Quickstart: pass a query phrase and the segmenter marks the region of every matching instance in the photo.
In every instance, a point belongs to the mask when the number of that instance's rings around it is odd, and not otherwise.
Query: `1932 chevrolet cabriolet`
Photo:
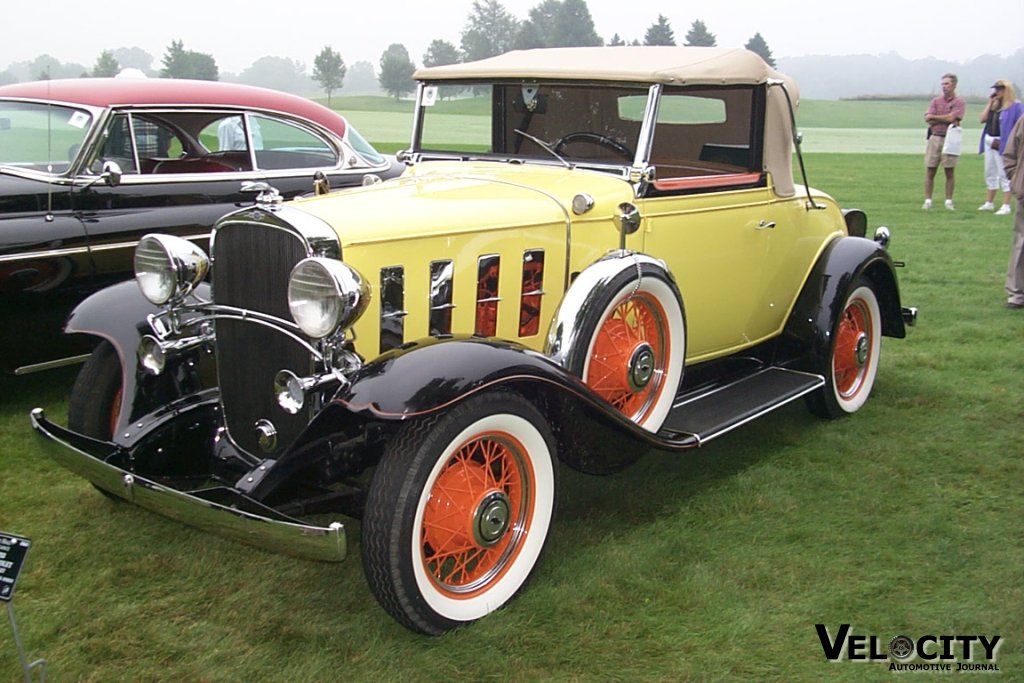
[[[346,556],[345,527],[326,514],[361,518],[363,564],[374,594],[391,615],[411,629],[436,635],[489,614],[513,598],[537,563],[555,515],[557,460],[593,475],[619,471],[650,448],[684,452],[802,396],[816,414],[833,418],[857,411],[869,397],[879,366],[882,336],[903,337],[917,310],[902,307],[885,228],[865,239],[866,217],[792,178],[796,86],[749,51],[712,48],[630,47],[521,50],[478,62],[420,69],[413,135],[402,177],[333,194],[283,203],[268,189],[258,206],[228,214],[214,227],[209,256],[188,241],[157,233],[143,238],[135,254],[136,280],[99,292],[76,309],[65,327],[103,338],[73,387],[66,429],[33,410],[32,422],[56,459],[110,495],[264,547],[325,561]],[[455,99],[483,115],[447,114]]]

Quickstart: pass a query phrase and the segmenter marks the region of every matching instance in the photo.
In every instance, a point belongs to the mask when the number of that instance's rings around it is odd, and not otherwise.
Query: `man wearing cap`
[[[1010,132],[1018,119],[1024,114],[1024,104],[1018,101],[1012,84],[1004,80],[998,80],[991,87],[993,91],[979,120],[984,126],[979,146],[979,153],[984,155],[987,195],[985,203],[979,207],[979,211],[995,211],[995,215],[1009,215],[1012,211],[1010,203],[1010,185],[1003,166],[1002,155],[1005,151]],[[1003,193],[1003,204],[997,211],[994,202],[996,193],[1000,188]]]
[[[941,80],[942,95],[935,97],[931,102],[924,116],[928,128],[925,161],[926,172],[925,185],[925,200],[922,208],[926,210],[931,208],[934,182],[938,166],[941,164],[945,173],[945,209],[954,210],[953,195],[955,184],[954,170],[960,155],[943,154],[942,149],[949,126],[954,124],[958,125],[965,115],[966,107],[964,99],[956,95],[957,77],[951,73],[946,73]]]
[[[1017,310],[1024,309],[1024,169],[1021,169],[1021,157],[1024,153],[1024,115],[1017,121],[1008,137],[1003,158],[1005,170],[1010,180],[1010,191],[1017,199],[1017,209],[1014,224],[1014,232],[1006,282],[1008,298],[1006,307]]]

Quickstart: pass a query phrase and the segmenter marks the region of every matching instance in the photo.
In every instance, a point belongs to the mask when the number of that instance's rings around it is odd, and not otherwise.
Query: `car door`
[[[4,372],[24,372],[32,366],[64,357],[78,355],[89,350],[87,345],[74,344],[70,346],[61,329],[68,312],[93,289],[93,270],[82,223],[71,211],[68,184],[0,174],[0,190],[3,209],[0,213],[0,366]]]
[[[696,195],[665,196],[646,200],[641,209],[649,227],[644,239],[644,251],[664,260],[675,277],[684,300],[687,322],[687,359],[697,361],[725,353],[755,341],[749,322],[760,307],[766,257],[776,220],[773,203],[767,190],[759,188],[746,190],[729,190]]]
[[[766,259],[779,222],[777,202],[761,166],[759,114],[762,110],[758,91],[748,87],[702,87],[694,88],[666,88],[662,94],[650,154],[655,177],[642,199],[641,210],[647,224],[643,250],[665,261],[677,279],[686,309],[688,360],[701,360],[724,354],[758,341],[766,332],[752,322],[765,304],[763,295]]]

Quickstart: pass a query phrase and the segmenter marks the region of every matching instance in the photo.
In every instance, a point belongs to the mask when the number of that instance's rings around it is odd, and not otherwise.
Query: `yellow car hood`
[[[387,241],[551,224],[565,225],[570,221],[599,219],[611,221],[619,203],[633,200],[633,188],[621,178],[605,173],[575,169],[514,165],[502,163],[448,162],[426,162],[408,169],[403,176],[378,184],[295,201],[291,204],[323,220],[338,232],[343,247]],[[572,198],[582,193],[588,194],[595,204],[583,217],[572,213]]]

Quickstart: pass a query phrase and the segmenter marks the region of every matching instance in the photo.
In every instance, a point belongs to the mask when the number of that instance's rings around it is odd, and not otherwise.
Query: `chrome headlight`
[[[288,295],[289,307],[294,320],[305,334],[315,339],[324,338],[339,329],[349,328],[364,311],[369,301],[369,287],[358,272],[343,262],[327,258],[313,257],[300,261],[293,269],[289,278]]]
[[[143,237],[136,248],[134,260],[135,277],[144,296],[151,302],[157,305],[162,305],[170,301],[179,301],[191,293],[207,274],[209,267],[209,259],[205,252],[190,241],[172,235],[150,234]]]

